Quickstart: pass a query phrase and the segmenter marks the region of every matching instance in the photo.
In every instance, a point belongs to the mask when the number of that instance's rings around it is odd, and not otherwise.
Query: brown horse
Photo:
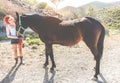
[[[71,46],[76,44],[82,40],[84,41],[91,51],[94,56],[95,60],[96,60],[95,73],[94,77],[97,78],[97,75],[100,74],[100,59],[102,55],[103,51],[103,45],[105,33],[105,30],[102,24],[96,20],[90,17],[85,17],[79,21],[66,21],[66,22],[54,17],[48,16],[41,16],[36,14],[32,15],[25,15],[19,16],[18,12],[17,14],[16,12],[17,17],[16,24],[19,35],[23,35],[24,31],[27,27],[29,27],[35,31],[35,32],[39,34],[39,39],[40,37],[41,41],[45,43],[45,48],[46,60],[44,66],[45,68],[48,64],[48,59],[49,55],[52,62],[52,65],[51,70],[54,70],[55,66],[56,67],[54,59],[53,51],[52,46],[54,44],[60,44],[66,46]]]

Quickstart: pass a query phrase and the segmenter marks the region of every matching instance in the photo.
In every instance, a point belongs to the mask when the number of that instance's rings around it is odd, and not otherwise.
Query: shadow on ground
[[[22,64],[17,65],[15,64],[8,73],[0,82],[1,83],[12,83],[12,82],[14,79],[16,75],[16,73],[21,65]]]
[[[54,79],[56,72],[55,71],[51,72],[51,75],[49,76],[48,68],[46,66],[45,71],[45,73],[43,83],[54,83]]]

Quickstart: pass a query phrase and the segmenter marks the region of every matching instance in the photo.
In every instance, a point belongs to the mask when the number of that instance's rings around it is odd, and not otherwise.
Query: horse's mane
[[[59,19],[60,18],[49,16],[44,16],[45,19],[48,19],[49,22],[61,23],[63,21]]]
[[[44,21],[44,20],[49,23],[49,22],[52,23],[52,22],[55,23],[60,24],[58,23],[62,22],[62,20],[56,17],[50,16],[46,16],[37,14],[34,14],[30,15],[22,15],[22,17],[24,17],[28,16],[33,19],[36,19]]]

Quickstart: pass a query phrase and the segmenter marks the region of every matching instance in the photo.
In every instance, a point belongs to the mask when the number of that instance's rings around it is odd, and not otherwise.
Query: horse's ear
[[[19,19],[19,15],[17,11],[16,14],[18,21]]]
[[[26,16],[26,14],[22,13],[22,16]]]
[[[25,15],[23,12],[22,15]]]

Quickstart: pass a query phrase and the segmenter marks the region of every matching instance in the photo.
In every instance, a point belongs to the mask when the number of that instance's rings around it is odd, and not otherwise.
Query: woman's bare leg
[[[20,57],[21,63],[23,63],[23,59],[22,48],[22,39],[19,39],[19,41],[18,45]]]
[[[17,49],[17,44],[13,44],[12,46],[13,48],[15,61],[15,64],[19,63],[18,62]]]

